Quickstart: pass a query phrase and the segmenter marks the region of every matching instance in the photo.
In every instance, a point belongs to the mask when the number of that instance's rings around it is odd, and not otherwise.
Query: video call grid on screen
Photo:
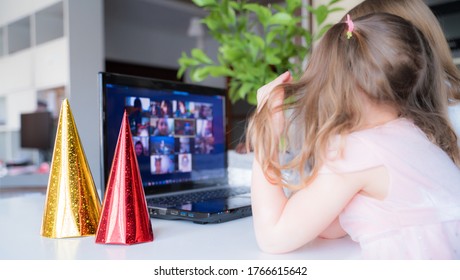
[[[126,109],[133,138],[133,143],[139,166],[144,187],[158,186],[186,182],[221,178],[225,177],[224,99],[221,95],[211,96],[172,90],[158,90],[112,84],[106,84],[106,118],[107,164],[111,165],[123,114]]]

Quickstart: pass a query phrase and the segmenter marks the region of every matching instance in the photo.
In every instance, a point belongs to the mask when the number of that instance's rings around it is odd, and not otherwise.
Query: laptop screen
[[[221,89],[146,78],[108,73],[99,73],[100,90],[102,95],[102,142],[104,186],[108,179],[124,111],[126,110],[133,138],[134,149],[136,153],[143,184],[146,194],[156,194],[194,188],[198,188],[226,182],[225,103],[225,92]]]

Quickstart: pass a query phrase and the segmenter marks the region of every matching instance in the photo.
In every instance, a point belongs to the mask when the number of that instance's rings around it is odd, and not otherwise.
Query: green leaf
[[[328,4],[328,5],[332,5],[336,3],[342,1],[340,0],[331,0]]]
[[[227,11],[227,15],[229,20],[229,24],[234,25],[236,24],[236,15],[235,10],[231,7],[229,6]]]
[[[307,45],[311,45],[312,41],[312,37],[311,33],[307,30],[304,30],[303,34],[302,35],[305,40]]]
[[[213,5],[217,4],[216,1],[217,0],[192,0],[197,6],[202,7]]]
[[[326,24],[328,25],[324,25],[315,35],[315,38],[318,39],[324,35],[324,33],[326,33],[332,25],[333,24]]]
[[[201,21],[212,31],[217,30],[220,26],[220,20],[215,20],[217,19],[213,18],[213,14],[211,14],[209,15]]]
[[[317,25],[321,25],[327,17],[328,15],[328,9],[326,6],[322,5],[319,5],[314,11],[315,18],[317,23]]]
[[[193,81],[201,81],[209,77],[229,77],[228,93],[229,99],[232,103],[242,99],[251,104],[256,104],[256,90],[288,69],[294,71],[293,75],[300,76],[303,72],[303,61],[308,59],[312,44],[322,36],[330,26],[326,23],[328,15],[334,12],[344,10],[335,5],[341,0],[332,0],[322,1],[326,4],[314,8],[308,5],[305,7],[311,12],[319,31],[314,34],[300,26],[301,16],[297,10],[302,7],[303,0],[295,0],[273,1],[277,3],[270,6],[262,5],[259,1],[251,0],[193,0],[194,3],[209,14],[202,21],[207,27],[208,33],[218,44],[219,48],[215,62],[201,50],[191,50],[189,54],[183,53],[178,61],[180,67],[177,73],[178,77],[188,74]],[[262,32],[256,32],[255,28],[263,27]]]
[[[192,70],[190,74],[190,76],[193,81],[200,82],[207,78],[209,75],[209,68],[207,67],[200,67],[202,68],[197,68]]]
[[[282,52],[287,52],[285,53],[293,54],[295,49],[294,44],[291,42],[289,42],[284,44]]]
[[[238,95],[238,87],[241,85],[236,80],[232,80],[230,83],[229,88],[228,95],[229,93],[229,98],[232,104],[239,100],[240,99]]]
[[[277,36],[279,36],[279,34],[278,30],[274,29],[272,29],[267,33],[266,40],[266,44],[269,45],[270,45]]]
[[[345,10],[342,8],[337,7],[339,8],[333,8],[328,10],[329,12],[329,14],[335,12],[341,11]]]
[[[256,35],[249,33],[245,33],[244,35],[246,39],[247,39],[249,44],[254,46],[258,49],[263,49],[265,45],[265,44],[264,40],[260,37]]]
[[[269,20],[272,15],[271,10],[266,7],[262,6],[258,4],[250,3],[252,4],[248,4],[244,5],[244,9],[250,11],[254,12],[257,16],[260,22],[263,26],[266,26]]]
[[[276,11],[281,12],[287,12],[287,9],[283,6],[276,4],[274,4],[270,7]]]
[[[189,67],[192,66],[196,66],[200,64],[201,63],[197,60],[196,59],[185,56],[186,57],[181,57],[178,61],[181,66]]]
[[[220,0],[219,3],[218,7],[221,13],[226,13],[227,11],[228,6],[229,8],[229,0]]]
[[[254,44],[248,44],[248,51],[250,55],[250,58],[252,58],[252,61],[250,62],[255,62],[258,58],[258,56],[260,52],[259,48]]]
[[[286,71],[285,69],[285,71],[278,73],[272,72],[274,71],[269,71],[267,74],[266,78],[263,82],[263,84],[269,83],[268,82],[273,80],[278,76],[284,72]]]
[[[251,89],[253,88],[253,84],[249,82],[245,83],[244,82],[237,92],[238,95],[240,99],[244,99],[245,97],[245,96],[249,94]]]
[[[231,7],[236,10],[239,11],[240,9],[240,4],[236,2],[233,1],[229,3],[230,7]]]
[[[217,19],[220,21],[227,27],[235,25],[236,19],[235,11],[233,9],[229,4],[229,0],[221,0],[215,12],[219,14],[220,19]]]
[[[268,64],[276,65],[280,63],[281,63],[281,59],[278,57],[273,53],[268,53],[266,57],[266,60]]]
[[[268,25],[277,25],[275,24],[284,25],[288,25],[294,23],[295,23],[295,21],[291,15],[287,13],[285,13],[279,12],[281,13],[277,13],[270,17],[268,21]]]
[[[302,3],[302,0],[286,0],[287,10],[289,13],[293,13],[296,10],[301,7]]]
[[[210,75],[214,77],[226,76],[230,77],[234,75],[233,71],[224,66],[208,66],[209,75]]]
[[[297,55],[300,59],[304,59],[304,58],[307,54],[309,48],[309,44],[308,46],[296,45],[295,46],[295,52],[299,55]]]
[[[181,65],[178,71],[176,76],[178,79],[182,78],[182,77],[184,74],[187,68],[188,67],[182,66]]]
[[[244,54],[240,49],[233,47],[229,45],[224,45],[219,48],[219,51],[222,55],[225,60],[231,61],[236,60],[243,56],[244,56]]]
[[[251,62],[246,62],[248,63],[243,63],[239,65],[241,66],[234,70],[235,76],[236,79],[242,81],[247,81],[253,79],[254,73],[250,71],[251,66],[248,64]]]
[[[247,96],[246,101],[251,105],[257,105],[257,93],[255,92],[250,92]]]
[[[212,64],[213,62],[201,49],[195,48],[191,50],[191,53],[192,57],[196,59],[200,62],[206,64]]]

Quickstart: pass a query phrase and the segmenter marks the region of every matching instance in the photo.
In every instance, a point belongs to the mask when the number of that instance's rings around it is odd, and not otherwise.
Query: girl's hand
[[[267,84],[258,89],[257,94],[257,112],[258,114],[267,102],[268,98],[272,99],[271,105],[271,109],[279,108],[283,103],[285,94],[283,89],[279,88],[275,89],[278,85],[292,81],[292,77],[288,71],[279,76],[275,79]],[[275,132],[277,137],[280,135],[284,128],[284,116],[282,110],[279,110],[272,115],[272,121],[275,128]]]
[[[270,82],[258,89],[257,94],[257,112],[258,114],[267,101],[270,95],[275,99],[273,103],[273,108],[275,108],[280,105],[281,105],[284,99],[284,90],[278,90],[274,92],[273,91],[277,86],[287,82],[293,81],[289,71],[285,72]]]

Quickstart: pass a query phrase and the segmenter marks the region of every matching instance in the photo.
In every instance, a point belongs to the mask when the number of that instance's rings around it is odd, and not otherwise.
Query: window
[[[8,25],[8,50],[9,54],[25,49],[30,48],[31,44],[31,37],[30,28],[31,24],[30,21],[30,17],[27,17],[16,21]]]

